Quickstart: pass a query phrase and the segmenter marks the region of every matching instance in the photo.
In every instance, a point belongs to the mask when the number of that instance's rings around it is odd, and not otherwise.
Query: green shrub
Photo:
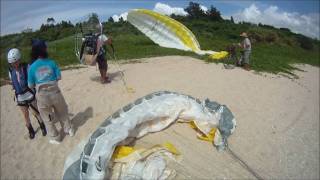
[[[297,39],[299,43],[301,48],[308,50],[312,50],[313,48],[313,44],[311,39],[301,35],[297,37]]]
[[[250,32],[249,34],[250,38],[256,42],[262,42],[264,39],[262,34],[255,32]]]
[[[294,45],[294,41],[293,40],[288,38],[284,38],[284,41],[287,45],[292,46]]]
[[[279,37],[276,33],[272,32],[273,33],[268,33],[265,37],[265,41],[269,43],[276,42],[279,38]]]

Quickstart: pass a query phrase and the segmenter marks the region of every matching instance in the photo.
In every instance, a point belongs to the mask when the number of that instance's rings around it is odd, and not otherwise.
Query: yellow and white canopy
[[[155,12],[150,10],[142,9],[134,9],[129,12],[127,18],[128,21],[148,37],[154,42],[163,47],[174,48],[183,50],[188,51],[192,51],[198,54],[202,55],[206,54],[210,54],[212,58],[218,57],[217,55],[221,52],[209,51],[204,51],[200,49],[199,43],[193,33],[189,29],[179,22],[169,17]],[[219,55],[219,60],[221,55]]]
[[[136,9],[129,12],[127,17],[128,21],[132,24],[147,36],[153,41],[161,46],[165,47],[181,49],[182,50],[195,51],[195,52],[200,50],[199,44],[193,33],[182,24],[175,20],[164,15],[155,12],[150,10],[142,9]]]

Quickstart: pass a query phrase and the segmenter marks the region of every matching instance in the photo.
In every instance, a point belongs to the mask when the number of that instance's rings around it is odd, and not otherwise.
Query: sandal
[[[107,78],[106,76],[105,81],[107,83],[111,83],[111,81],[108,76]]]
[[[35,132],[32,126],[31,125],[27,127],[29,131],[29,137],[30,139],[34,139],[35,135]]]
[[[111,82],[107,76],[106,78],[102,79],[101,78],[101,83],[104,84],[110,83]]]

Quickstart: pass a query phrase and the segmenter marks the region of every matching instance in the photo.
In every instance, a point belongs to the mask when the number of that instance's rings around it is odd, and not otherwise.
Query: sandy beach
[[[229,139],[229,145],[242,159],[264,178],[269,179],[319,179],[319,68],[307,65],[297,65],[302,71],[294,71],[301,78],[293,79],[273,74],[249,72],[238,68],[229,70],[223,68],[222,64],[207,63],[190,57],[176,56],[167,56],[137,60],[135,63],[121,64],[128,86],[134,89],[136,93],[128,93],[124,87],[116,64],[109,64],[109,72],[112,82],[104,85],[100,83],[98,70],[94,67],[87,67],[62,71],[62,80],[58,83],[69,107],[70,117],[76,129],[76,133],[74,137],[65,136],[60,145],[53,145],[48,143],[48,138],[42,136],[39,129],[34,140],[29,140],[22,114],[13,100],[13,94],[12,87],[8,85],[1,87],[1,179],[61,179],[65,160],[68,155],[77,144],[95,130],[97,126],[116,110],[140,97],[155,91],[168,90],[188,94],[203,100],[207,98],[226,105],[230,108],[237,120],[237,128],[234,133]],[[194,179],[246,179],[254,177],[226,152],[218,152],[210,143],[198,140],[194,131],[187,124],[175,124],[164,131],[148,135],[137,141],[137,145],[150,146],[168,141],[175,145],[182,155],[182,165]],[[35,128],[40,127],[33,117],[31,122]]]

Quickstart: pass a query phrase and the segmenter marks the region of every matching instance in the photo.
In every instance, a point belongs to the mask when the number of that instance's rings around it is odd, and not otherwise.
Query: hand
[[[110,37],[107,41],[107,42],[109,45],[112,44],[112,38]]]

